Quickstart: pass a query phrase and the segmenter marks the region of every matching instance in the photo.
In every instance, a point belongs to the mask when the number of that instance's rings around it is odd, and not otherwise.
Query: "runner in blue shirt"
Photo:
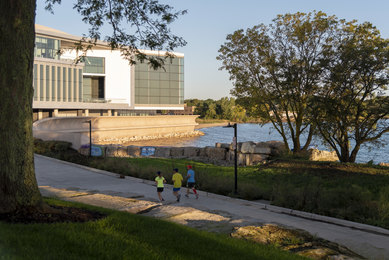
[[[185,195],[188,199],[189,195],[189,190],[192,189],[195,195],[196,199],[200,198],[199,197],[199,194],[197,192],[195,188],[195,174],[194,170],[193,170],[191,165],[188,165],[187,168],[188,169],[187,174],[187,194]]]

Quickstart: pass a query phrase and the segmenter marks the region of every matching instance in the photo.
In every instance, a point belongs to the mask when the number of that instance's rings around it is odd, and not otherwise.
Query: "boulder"
[[[184,157],[189,158],[197,157],[199,155],[200,149],[201,148],[195,147],[184,147]]]
[[[212,160],[224,160],[226,159],[226,155],[227,153],[226,149],[222,148],[212,147],[206,147],[205,149],[207,157]]]
[[[280,141],[269,141],[265,143],[267,143],[271,149],[271,155],[276,156],[282,154],[286,149],[284,142]]]
[[[231,150],[229,150],[226,155],[226,160],[229,161],[234,162],[235,156],[235,152]]]
[[[240,152],[246,154],[255,152],[254,151],[254,149],[256,145],[254,142],[248,141],[250,142],[243,142],[240,149],[237,150],[240,151]]]
[[[182,147],[171,147],[170,149],[170,153],[171,157],[176,158],[183,158],[184,156],[184,148]]]
[[[253,152],[251,153],[258,154],[268,154],[268,155],[272,154],[272,149],[268,143],[266,142],[259,142],[261,143],[256,143],[253,149]]]
[[[117,147],[116,152],[115,154],[114,152],[114,156],[117,157],[129,157],[127,147],[125,147],[119,146],[121,147]]]
[[[155,153],[155,157],[168,158],[171,156],[171,148],[169,147],[156,147]]]
[[[246,158],[246,162],[245,164],[249,166],[250,165],[257,165],[257,164],[267,160],[269,157],[269,155],[265,154],[246,154],[245,160]]]
[[[241,166],[245,166],[246,164],[246,155],[248,154],[238,153],[238,159],[237,157],[238,165]]]
[[[141,151],[139,146],[127,146],[127,152],[129,157],[140,157]]]
[[[215,147],[220,148],[230,149],[230,145],[232,144],[226,143],[215,143]]]
[[[329,152],[331,151],[321,151],[317,149],[310,149],[308,150],[309,160],[314,161],[337,161],[339,160],[337,156],[335,151]]]
[[[200,148],[198,156],[204,158],[208,157],[207,156],[207,148],[209,147],[202,147],[204,148]]]
[[[89,147],[80,147],[82,148],[78,148],[80,149],[78,150],[80,154],[87,156],[89,155],[90,151]]]
[[[117,151],[118,147],[116,146],[107,146],[106,149],[106,157],[116,157],[117,153]]]

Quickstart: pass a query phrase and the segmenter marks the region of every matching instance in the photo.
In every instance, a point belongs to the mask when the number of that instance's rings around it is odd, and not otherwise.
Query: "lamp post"
[[[235,180],[234,193],[236,196],[238,192],[237,189],[237,171],[238,167],[237,158],[237,123],[234,123],[232,126],[229,122],[227,126],[223,126],[226,128],[233,127],[234,129],[233,147],[234,149],[234,174]]]
[[[90,158],[92,155],[92,120],[87,120],[89,121],[84,121],[84,123],[89,123],[89,137],[90,141],[89,154]]]

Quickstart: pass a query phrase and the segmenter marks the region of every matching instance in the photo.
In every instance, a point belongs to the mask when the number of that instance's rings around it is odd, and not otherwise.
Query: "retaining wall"
[[[165,116],[114,116],[92,117],[66,117],[48,118],[34,122],[33,127],[33,134],[35,138],[39,138],[43,140],[54,140],[71,142],[74,149],[78,149],[85,144],[89,144],[89,125],[86,121],[92,120],[92,143],[99,143],[107,142],[114,143],[120,143],[133,140],[137,140],[157,138],[161,138],[169,136],[184,136],[197,135],[194,129],[197,124],[195,121],[198,115],[169,115]]]
[[[221,165],[233,165],[235,161],[235,153],[232,144],[224,143],[216,143],[214,148],[210,146],[206,147],[152,147],[154,152],[150,155],[146,155],[141,151],[147,147],[137,146],[126,146],[110,145],[100,146],[103,151],[104,156],[109,157],[126,157],[135,158],[144,157],[167,158],[177,158],[194,160]],[[267,142],[248,142],[238,143],[237,148],[238,148],[237,159],[239,166],[248,166],[255,165],[266,162],[273,157],[281,154],[285,149],[284,143],[279,141],[269,141]],[[337,161],[338,159],[335,152],[320,151],[316,149],[312,149],[308,151],[311,160],[320,161]],[[89,146],[85,146],[79,149],[79,152],[85,155],[89,155]]]

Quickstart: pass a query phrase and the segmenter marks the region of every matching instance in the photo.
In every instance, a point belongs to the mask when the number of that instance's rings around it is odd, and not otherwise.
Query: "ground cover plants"
[[[301,159],[285,158],[279,158],[261,166],[239,167],[238,176],[238,197],[251,200],[263,199],[268,200],[275,205],[344,219],[389,228],[389,167],[383,167],[375,165],[365,164],[326,162],[313,162]],[[70,145],[62,142],[48,142],[36,141],[36,152],[61,159],[125,175],[146,179],[153,180],[157,171],[161,171],[166,179],[170,182],[173,168],[178,168],[181,173],[185,174],[185,165],[192,164],[196,172],[196,181],[199,189],[204,191],[233,196],[234,178],[234,168],[218,166],[209,164],[181,159],[139,158],[87,158],[70,149]]]
[[[98,212],[106,216],[98,220],[80,223],[71,223],[67,222],[46,224],[38,223],[22,224],[0,221],[0,258],[9,259],[136,259],[226,259],[226,255],[230,259],[304,259],[304,258],[281,250],[274,247],[257,244],[243,240],[231,238],[226,235],[210,233],[165,221],[147,217],[75,203],[66,202],[53,199],[44,199],[49,205],[80,208]]]

